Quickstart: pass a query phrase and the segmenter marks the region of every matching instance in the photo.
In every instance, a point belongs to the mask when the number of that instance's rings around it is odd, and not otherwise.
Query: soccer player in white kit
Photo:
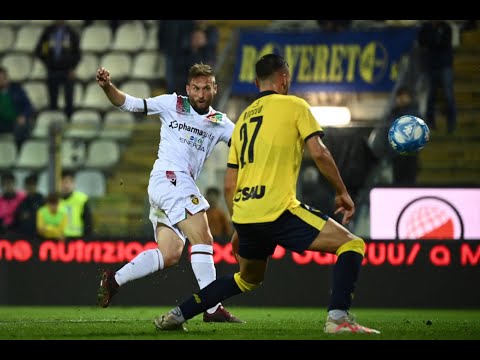
[[[158,248],[143,251],[117,271],[103,270],[96,303],[102,307],[108,307],[111,299],[118,291],[119,287],[130,281],[142,278],[155,272],[176,265],[180,259],[187,237],[191,245],[191,265],[201,290],[217,278],[213,258],[213,238],[209,228],[206,214],[209,204],[200,192],[195,182],[201,171],[205,162],[216,144],[222,141],[229,145],[234,124],[225,114],[213,109],[211,104],[217,91],[217,86],[212,68],[206,64],[194,64],[190,69],[186,87],[187,97],[174,94],[167,94],[145,99],[137,98],[123,92],[112,84],[109,71],[103,67],[97,70],[96,79],[111,103],[121,111],[132,112],[142,112],[146,115],[158,114],[161,122],[160,141],[158,155],[150,175],[148,190],[150,205],[150,215]],[[231,314],[220,303],[204,312],[203,322],[244,322]]]

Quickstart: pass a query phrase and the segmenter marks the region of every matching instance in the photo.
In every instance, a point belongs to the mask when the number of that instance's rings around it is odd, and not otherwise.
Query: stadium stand
[[[62,168],[73,170],[77,170],[81,168],[84,164],[86,160],[87,149],[87,145],[85,141],[80,140],[76,139],[64,139],[61,144],[61,162]]]
[[[2,60],[2,65],[8,69],[9,76],[12,81],[17,81],[22,82],[28,79],[32,70],[33,60],[32,56],[27,54],[21,53],[13,53],[7,52]]]
[[[105,139],[94,139],[89,145],[87,153],[87,158],[84,165],[86,169],[100,170],[105,172],[112,171],[113,166],[117,164],[120,158],[120,147],[118,143],[113,140]]]
[[[8,26],[1,26],[0,29],[0,52],[9,51],[14,43],[16,34],[15,35],[15,30]]]
[[[135,127],[135,116],[133,113],[121,112],[116,109],[114,109],[107,112],[104,117],[104,124],[102,129],[98,137],[105,139],[109,139],[117,141],[125,141],[130,138]]]
[[[90,52],[99,53],[103,53],[109,50],[111,45],[112,39],[112,34],[111,30],[107,25],[103,24],[94,24],[88,27],[87,27],[81,32],[80,41],[80,48],[82,51],[82,53]]]
[[[100,171],[96,170],[79,170],[75,176],[75,181],[77,190],[81,191],[94,198],[98,198],[102,197],[106,195],[106,179],[104,173]]]
[[[30,139],[25,141],[21,148],[17,161],[16,168],[27,170],[40,170],[46,168],[48,163],[48,144],[47,140],[43,139]]]
[[[93,139],[93,138],[97,137],[102,125],[102,116],[98,111],[90,109],[77,109],[72,115],[69,123],[63,137],[67,138],[80,139],[88,141]]]
[[[13,138],[2,137],[0,140],[0,170],[4,170],[13,168],[15,166],[17,157],[17,147],[13,139]]]
[[[34,127],[31,135],[35,138],[40,138],[45,139],[48,137],[49,127],[51,123],[57,123],[63,126],[65,126],[68,120],[64,112],[60,110],[42,110],[37,116]]]
[[[141,22],[137,21],[130,21],[120,25],[115,34],[114,39],[111,50],[116,51],[137,52],[142,49],[143,49],[145,41],[147,37],[147,33],[144,26]]]

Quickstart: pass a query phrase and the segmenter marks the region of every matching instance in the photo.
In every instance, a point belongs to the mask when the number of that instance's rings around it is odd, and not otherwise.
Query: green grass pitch
[[[322,330],[327,311],[323,308],[297,308],[227,307],[231,312],[246,321],[246,324],[203,323],[200,315],[186,322],[187,332],[158,332],[152,323],[153,318],[166,312],[169,308],[135,307],[112,307],[105,309],[93,307],[12,307],[0,307],[0,339],[5,340],[232,340],[414,340],[480,340],[480,310],[402,309],[357,309],[353,311],[360,324],[381,330],[381,335],[344,334],[338,335],[324,334]]]

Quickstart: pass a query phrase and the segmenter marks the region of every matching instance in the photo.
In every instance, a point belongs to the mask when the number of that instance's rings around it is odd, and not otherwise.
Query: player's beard
[[[197,102],[192,99],[190,102],[195,111],[200,114],[204,114],[204,113],[208,112],[210,106],[210,102],[206,101],[202,103]]]

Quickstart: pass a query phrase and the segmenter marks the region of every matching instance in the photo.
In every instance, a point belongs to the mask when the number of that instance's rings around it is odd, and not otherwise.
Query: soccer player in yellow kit
[[[241,114],[234,128],[225,178],[225,197],[236,232],[231,241],[240,266],[240,272],[219,278],[166,314],[155,319],[154,323],[158,330],[175,330],[184,329],[183,323],[218,302],[235,295],[252,290],[262,283],[269,258],[278,245],[295,252],[308,250],[337,254],[337,259],[333,271],[333,284],[327,318],[323,331],[327,333],[366,333],[379,334],[378,330],[368,328],[355,322],[349,312],[365,249],[364,241],[346,229],[343,225],[347,224],[355,213],[355,206],[346,188],[333,158],[322,140],[323,130],[312,114],[306,101],[296,96],[287,95],[291,80],[288,63],[279,55],[269,54],[259,59],[256,65],[256,84],[260,91],[255,100]],[[305,144],[318,168],[335,189],[336,213],[343,213],[342,225],[320,211],[300,202],[296,197],[296,185]]]

